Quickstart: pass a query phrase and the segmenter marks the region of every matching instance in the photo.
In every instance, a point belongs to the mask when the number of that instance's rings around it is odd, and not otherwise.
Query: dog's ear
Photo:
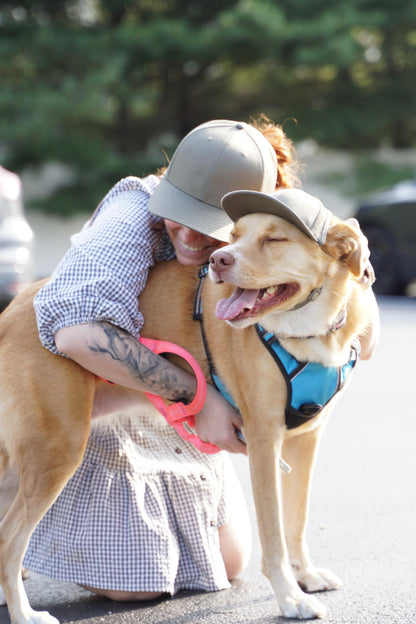
[[[369,263],[369,252],[367,240],[360,230],[357,219],[350,219],[347,221],[338,221],[330,226],[327,234],[327,238],[323,248],[330,256],[346,264],[353,275],[361,279]]]

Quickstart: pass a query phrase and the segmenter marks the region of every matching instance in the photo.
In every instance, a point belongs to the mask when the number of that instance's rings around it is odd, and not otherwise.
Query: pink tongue
[[[255,304],[259,291],[255,290],[236,288],[233,294],[227,299],[220,300],[217,304],[215,313],[218,318],[224,320],[232,320],[244,309],[251,309]]]

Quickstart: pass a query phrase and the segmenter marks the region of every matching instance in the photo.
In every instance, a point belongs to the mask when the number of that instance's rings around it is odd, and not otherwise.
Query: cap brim
[[[316,236],[298,216],[288,206],[271,196],[257,191],[235,191],[226,195],[222,200],[222,205],[225,211],[234,222],[246,215],[256,213],[260,213],[271,214],[282,218],[296,226],[301,231],[309,237],[320,244],[322,244],[323,240],[318,240]]]
[[[148,208],[151,213],[163,218],[168,219],[195,230],[203,234],[224,242],[229,242],[229,235],[233,226],[233,222],[223,209],[202,202],[178,189],[165,178],[163,178],[153,193],[149,201]]]

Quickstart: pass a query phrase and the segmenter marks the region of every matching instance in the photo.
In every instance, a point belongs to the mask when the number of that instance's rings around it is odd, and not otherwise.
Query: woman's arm
[[[371,358],[378,344],[380,335],[380,320],[378,307],[374,293],[372,293],[370,302],[371,310],[371,320],[364,332],[360,337],[361,349],[361,360],[367,360]],[[345,221],[361,235],[362,255],[362,262],[363,266],[369,268],[371,273],[372,278],[369,284],[370,288],[374,280],[374,272],[370,263],[370,252],[367,239],[362,232],[358,220],[352,217]]]
[[[123,330],[108,322],[96,322],[72,326],[59,330],[55,336],[55,342],[59,351],[78,363],[84,368],[109,381],[132,389],[154,393],[172,401],[186,400],[191,401],[196,391],[196,381],[193,376],[172,365],[165,359],[156,355]]]
[[[98,376],[123,386],[140,391],[153,393],[172,401],[192,401],[196,391],[196,380],[194,376],[160,356],[153,353],[125,331],[108,322],[97,322],[72,326],[61,329],[55,334],[55,342],[58,350],[85,368]],[[204,406],[196,417],[196,430],[201,439],[228,451],[246,453],[245,446],[236,435],[235,428],[241,429],[242,425],[241,416],[212,386],[208,386],[207,398]]]
[[[380,319],[378,306],[374,294],[371,300],[371,320],[364,333],[360,336],[361,350],[361,360],[367,360],[371,358],[378,344],[380,335]]]

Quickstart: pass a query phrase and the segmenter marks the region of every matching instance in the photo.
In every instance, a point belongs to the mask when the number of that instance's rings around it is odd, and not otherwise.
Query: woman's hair
[[[277,156],[278,170],[276,185],[276,189],[281,188],[288,188],[299,185],[299,181],[298,174],[300,166],[298,161],[293,143],[287,136],[281,126],[273,123],[266,115],[262,114],[258,118],[250,120],[250,124],[263,134],[272,146]]]

